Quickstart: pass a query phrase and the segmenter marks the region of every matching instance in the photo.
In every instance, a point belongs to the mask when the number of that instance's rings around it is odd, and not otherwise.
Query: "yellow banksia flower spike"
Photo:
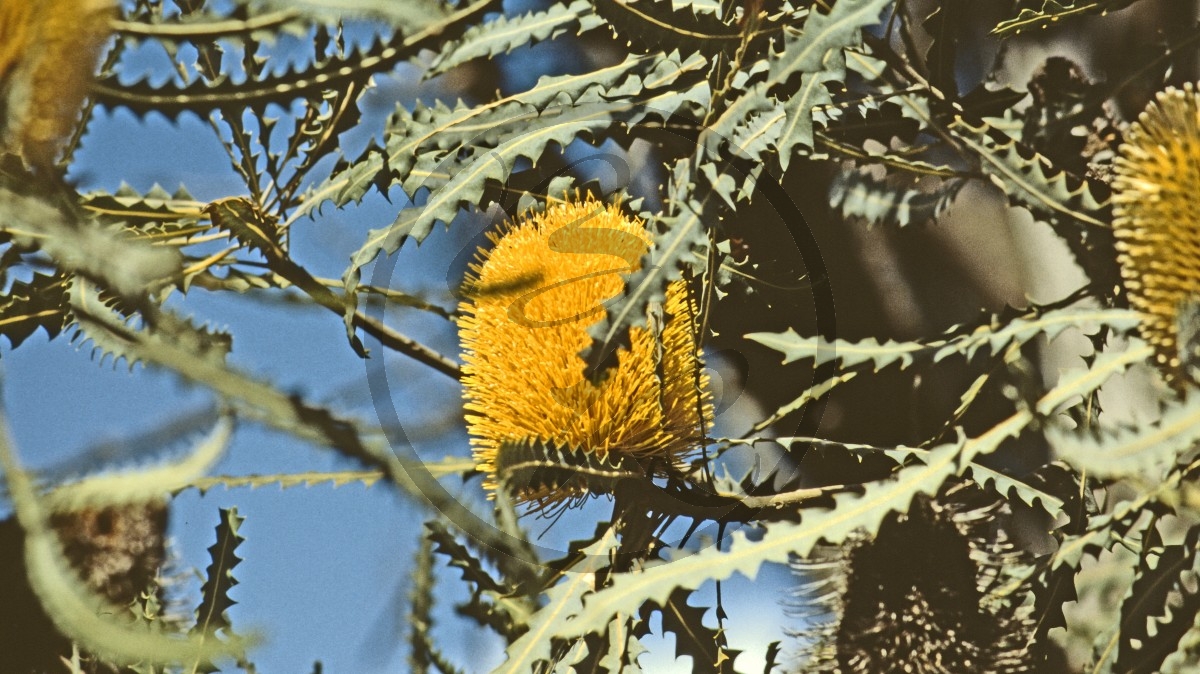
[[[74,128],[81,105],[86,96],[103,47],[110,34],[115,8],[115,0],[0,0],[0,91],[4,99],[0,103],[0,129],[6,145],[24,156],[34,167],[47,168],[52,165],[66,138]]]
[[[1189,82],[1183,89],[1169,88],[1159,93],[1130,127],[1116,163],[1116,175],[1113,182],[1114,225],[1121,270],[1131,306],[1144,315],[1140,333],[1155,348],[1157,364],[1170,384],[1180,386],[1184,374],[1180,350],[1179,315],[1189,302],[1200,301],[1200,96]]]
[[[640,219],[626,217],[618,206],[578,197],[549,206],[544,212],[523,215],[491,235],[494,248],[480,251],[468,277],[459,326],[464,352],[463,383],[467,421],[477,467],[486,475],[485,487],[493,493],[506,477],[497,475],[498,454],[504,445],[537,444],[568,449],[599,459],[630,459],[674,467],[703,442],[711,416],[711,399],[695,333],[695,309],[683,280],[668,285],[659,329],[633,328],[629,348],[619,351],[617,364],[595,385],[588,377],[580,353],[592,342],[587,329],[603,317],[603,302],[621,294],[627,273],[635,269],[651,241]],[[531,501],[546,505],[581,496],[581,487],[509,484],[518,502]]]

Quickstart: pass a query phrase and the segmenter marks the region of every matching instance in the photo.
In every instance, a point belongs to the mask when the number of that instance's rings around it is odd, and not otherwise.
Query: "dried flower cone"
[[[463,373],[468,425],[478,467],[488,476],[484,486],[494,492],[501,478],[495,474],[497,454],[503,442],[541,441],[554,446],[576,448],[605,457],[607,453],[638,458],[660,458],[670,465],[698,446],[711,414],[711,402],[694,332],[694,309],[682,280],[667,287],[661,336],[641,327],[631,330],[631,348],[618,353],[618,363],[597,386],[587,379],[581,353],[591,341],[587,328],[602,317],[604,302],[623,291],[625,273],[634,269],[651,242],[640,220],[626,218],[617,206],[607,206],[590,199],[556,204],[542,213],[524,216],[493,237],[494,250],[481,252],[468,281],[468,300],[461,305],[460,334],[465,351]],[[547,504],[579,494],[523,490],[516,484],[516,498]]]
[[[1130,127],[1116,163],[1114,184],[1115,231],[1121,269],[1132,307],[1145,314],[1141,327],[1142,336],[1155,348],[1158,364],[1169,382],[1178,385],[1184,374],[1180,358],[1179,314],[1187,302],[1200,300],[1200,175],[1200,98],[1190,83],[1181,90],[1172,88],[1162,91]]]
[[[5,145],[25,156],[30,163],[40,168],[52,166],[65,140],[73,130],[104,44],[110,33],[110,23],[115,7],[113,0],[0,0],[0,88],[3,92],[2,113]]]

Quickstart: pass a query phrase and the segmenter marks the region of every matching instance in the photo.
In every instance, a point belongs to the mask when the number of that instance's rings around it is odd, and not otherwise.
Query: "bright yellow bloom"
[[[625,218],[619,207],[587,199],[555,204],[543,212],[524,215],[491,237],[496,246],[489,252],[481,250],[467,282],[468,299],[461,304],[460,334],[464,348],[463,382],[469,428],[477,466],[487,477],[484,485],[493,492],[504,476],[496,476],[497,453],[504,442],[539,442],[600,457],[654,458],[672,466],[701,443],[711,416],[711,401],[695,335],[695,310],[684,281],[673,282],[667,289],[660,335],[642,327],[631,330],[631,348],[618,353],[618,362],[596,386],[588,379],[580,353],[592,342],[587,329],[603,316],[603,303],[623,292],[624,274],[635,269],[651,241],[641,220]],[[518,500],[551,503],[580,495],[580,488],[556,489],[512,484]]]
[[[1182,368],[1177,321],[1184,302],[1200,300],[1200,98],[1190,83],[1182,90],[1171,88],[1159,93],[1130,127],[1116,163],[1114,186],[1115,231],[1122,273],[1132,307],[1145,314],[1140,333],[1155,349],[1158,363],[1169,382],[1178,383]]]

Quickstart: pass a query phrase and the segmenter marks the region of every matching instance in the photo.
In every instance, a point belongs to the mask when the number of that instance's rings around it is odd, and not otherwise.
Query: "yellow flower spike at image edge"
[[[467,299],[461,304],[460,335],[464,349],[463,383],[467,421],[477,467],[486,475],[485,488],[494,493],[502,477],[496,475],[496,456],[504,442],[542,442],[554,447],[576,448],[599,457],[611,456],[664,459],[673,466],[699,447],[711,416],[711,398],[695,335],[695,309],[684,280],[671,282],[666,289],[661,336],[644,327],[631,329],[630,348],[619,350],[617,364],[595,385],[587,378],[581,352],[592,342],[587,329],[603,317],[604,302],[621,294],[627,273],[636,269],[651,240],[641,220],[626,217],[617,205],[605,205],[589,197],[556,203],[540,213],[527,213],[489,236],[495,246],[489,251],[481,249],[466,281]],[[515,499],[545,504],[576,496],[576,492],[521,490],[517,484]]]
[[[36,166],[45,168],[51,165],[74,127],[111,28],[110,23],[116,12],[116,0],[0,0],[0,108],[6,121],[0,125],[0,133],[9,149],[17,150]]]
[[[1178,315],[1185,302],[1200,299],[1200,97],[1190,83],[1182,89],[1169,88],[1159,93],[1129,128],[1116,163],[1116,176],[1113,181],[1114,225],[1121,271],[1132,307],[1143,314],[1140,334],[1155,348],[1157,362],[1168,382],[1178,386],[1182,372],[1179,350]]]

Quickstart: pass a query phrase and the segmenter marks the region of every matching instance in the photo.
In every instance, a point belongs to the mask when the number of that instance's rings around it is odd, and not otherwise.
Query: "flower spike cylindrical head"
[[[668,284],[658,327],[631,328],[629,348],[619,350],[616,364],[597,383],[589,379],[581,352],[593,341],[587,329],[603,317],[604,303],[623,292],[626,273],[635,270],[651,243],[642,221],[626,217],[617,205],[606,205],[589,197],[557,203],[538,213],[526,213],[490,236],[495,248],[481,251],[468,276],[459,324],[464,353],[463,380],[466,416],[477,467],[486,475],[485,486],[492,493],[510,476],[496,474],[508,462],[501,453],[523,445],[562,448],[559,455],[611,463],[628,460],[634,465],[674,466],[703,442],[711,415],[711,399],[695,333],[695,307],[682,280]],[[534,502],[542,506],[580,497],[592,490],[583,476],[566,484],[508,482],[508,487],[518,502]]]
[[[1200,298],[1200,97],[1190,83],[1182,89],[1169,88],[1159,93],[1130,127],[1116,163],[1116,175],[1113,182],[1114,226],[1121,270],[1131,306],[1144,315],[1140,328],[1142,336],[1155,348],[1157,364],[1169,383],[1179,388],[1187,375],[1186,366],[1196,357],[1188,334],[1180,335],[1180,313],[1193,313]]]

